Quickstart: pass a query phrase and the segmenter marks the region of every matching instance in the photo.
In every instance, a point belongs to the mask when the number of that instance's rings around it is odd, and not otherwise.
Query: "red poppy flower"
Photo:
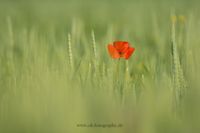
[[[135,50],[135,48],[131,47],[129,43],[125,41],[117,41],[113,42],[113,44],[109,44],[108,47],[108,51],[112,58],[116,59],[121,58],[129,59],[129,58]]]

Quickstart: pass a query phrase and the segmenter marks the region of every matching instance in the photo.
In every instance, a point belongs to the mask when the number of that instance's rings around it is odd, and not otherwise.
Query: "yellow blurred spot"
[[[172,23],[175,24],[177,21],[177,16],[176,15],[172,15],[171,18]]]
[[[186,17],[183,15],[179,15],[179,20],[181,23],[185,23],[186,21]]]

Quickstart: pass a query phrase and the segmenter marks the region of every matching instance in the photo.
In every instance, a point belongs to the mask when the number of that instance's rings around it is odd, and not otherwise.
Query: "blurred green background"
[[[66,133],[70,132],[81,133],[102,133],[100,132],[119,133],[196,133],[200,133],[200,104],[199,106],[200,95],[199,91],[200,87],[200,64],[199,60],[200,44],[200,2],[196,0],[122,0],[99,1],[89,0],[37,0],[0,0],[0,133]],[[114,60],[108,55],[107,48],[107,44],[117,40],[122,40],[130,42],[132,47],[136,47],[136,50],[129,60]],[[96,124],[103,127],[89,127],[90,124]],[[112,127],[111,124],[123,125],[119,127]],[[77,126],[82,123],[84,126]]]

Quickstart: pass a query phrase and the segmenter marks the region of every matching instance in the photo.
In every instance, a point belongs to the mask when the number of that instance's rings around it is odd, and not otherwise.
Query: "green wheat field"
[[[114,0],[107,1],[103,0],[25,0],[0,0],[0,133],[200,133],[200,56],[200,1],[196,0]],[[136,49],[129,60],[121,59],[120,60],[112,59],[108,53],[107,46],[108,44],[118,40],[127,41]]]

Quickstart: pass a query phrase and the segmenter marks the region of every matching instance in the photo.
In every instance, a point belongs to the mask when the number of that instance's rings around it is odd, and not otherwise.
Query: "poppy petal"
[[[116,49],[113,45],[108,45],[108,51],[111,57],[117,59],[115,58],[120,58],[120,55]]]
[[[125,41],[116,41],[113,43],[115,48],[116,48],[118,52],[122,53],[126,52],[126,51],[129,47],[129,43]]]
[[[125,54],[124,52],[124,58],[127,59],[130,57],[135,50],[135,48],[129,47],[127,51],[126,52]]]

